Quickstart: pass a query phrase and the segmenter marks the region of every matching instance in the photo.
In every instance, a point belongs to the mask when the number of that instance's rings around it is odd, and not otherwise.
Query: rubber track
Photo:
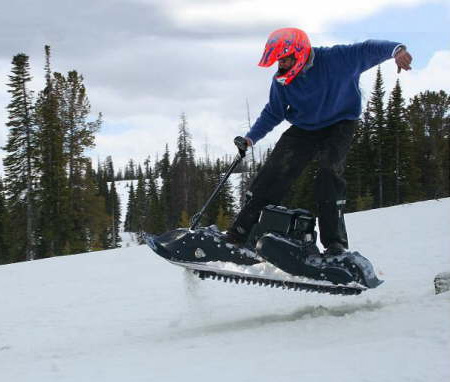
[[[261,286],[275,288],[279,288],[305,292],[311,292],[335,295],[358,295],[367,289],[364,287],[360,287],[340,285],[325,285],[302,282],[287,281],[270,279],[266,279],[260,276],[256,277],[251,275],[225,274],[209,270],[203,270],[193,269],[193,271],[201,280],[210,279],[239,284],[243,284]]]

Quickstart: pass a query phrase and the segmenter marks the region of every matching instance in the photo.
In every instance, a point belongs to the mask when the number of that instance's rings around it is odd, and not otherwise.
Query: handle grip
[[[238,149],[241,158],[244,158],[249,145],[248,144],[247,139],[241,136],[238,136],[234,138],[234,143]]]

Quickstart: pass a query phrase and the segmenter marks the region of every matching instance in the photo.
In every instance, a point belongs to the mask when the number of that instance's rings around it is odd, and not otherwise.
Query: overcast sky
[[[399,74],[406,98],[426,89],[450,91],[450,0],[376,0],[307,1],[291,0],[159,0],[16,0],[0,2],[0,146],[4,145],[7,137],[6,106],[10,100],[6,85],[13,55],[23,52],[30,56],[33,78],[31,88],[39,92],[43,84],[44,44],[52,47],[52,70],[64,73],[73,68],[84,75],[93,115],[102,111],[105,123],[97,138],[97,147],[91,154],[95,161],[111,155],[118,169],[131,157],[142,162],[149,154],[154,160],[158,152],[161,156],[167,142],[172,152],[176,142],[180,113],[186,113],[197,154],[204,155],[207,142],[211,156],[234,155],[233,138],[246,132],[247,120],[246,99],[249,103],[251,120],[255,120],[267,101],[270,82],[275,68],[264,69],[257,66],[269,32],[282,27],[296,27],[306,30],[314,46],[327,46],[339,43],[351,43],[371,38],[399,41],[407,45],[414,57],[413,71]],[[387,91],[391,90],[397,78],[395,63],[391,60],[382,66]],[[282,124],[256,146],[262,149],[275,142],[288,125]],[[366,102],[372,88],[374,70],[362,75],[361,86]],[[5,155],[0,149],[0,158]]]

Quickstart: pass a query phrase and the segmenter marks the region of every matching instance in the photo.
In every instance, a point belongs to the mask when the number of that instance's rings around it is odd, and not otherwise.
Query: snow
[[[436,274],[450,270],[450,198],[363,212],[346,215],[352,249],[359,250],[374,263],[378,276],[386,281],[380,287],[357,296],[331,296],[201,280],[158,257],[146,245],[0,266],[0,379],[7,382],[76,381],[272,381],[354,382],[450,381],[450,292],[434,295],[433,279]]]

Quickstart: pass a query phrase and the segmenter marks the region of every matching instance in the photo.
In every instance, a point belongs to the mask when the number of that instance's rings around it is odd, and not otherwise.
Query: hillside
[[[450,198],[357,213],[346,215],[352,246],[373,261],[379,277],[386,281],[380,288],[352,297],[320,295],[242,285],[226,284],[215,281],[200,281],[189,273],[169,264],[142,246],[0,266],[0,380],[9,382],[90,381],[270,381],[357,382],[450,381],[450,291],[436,296],[432,285],[435,274],[450,269]]]

